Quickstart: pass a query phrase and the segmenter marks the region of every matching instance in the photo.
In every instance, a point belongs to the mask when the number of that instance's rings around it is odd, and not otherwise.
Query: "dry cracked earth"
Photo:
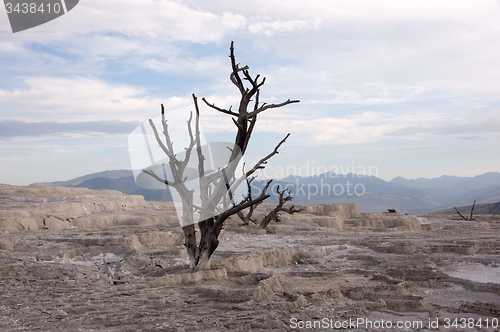
[[[451,216],[411,216],[394,213],[380,214],[360,213],[355,205],[307,206],[305,212],[283,217],[281,223],[271,223],[267,230],[242,225],[236,218],[228,221],[221,235],[222,240],[212,259],[211,268],[194,274],[188,271],[182,234],[173,206],[164,202],[145,202],[141,196],[127,196],[115,191],[102,191],[49,187],[19,187],[0,185],[0,331],[294,331],[298,330],[407,331],[500,331],[500,217],[480,215],[476,221],[461,221]],[[261,206],[259,213],[264,213],[270,206]]]

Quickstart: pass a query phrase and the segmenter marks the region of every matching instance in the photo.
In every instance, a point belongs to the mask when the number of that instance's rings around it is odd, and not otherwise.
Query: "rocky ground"
[[[321,330],[369,331],[500,331],[500,218],[496,216],[481,216],[475,221],[461,221],[452,216],[411,216],[394,213],[380,214],[360,213],[355,205],[308,206],[305,211],[291,216],[283,216],[281,223],[271,223],[267,230],[242,225],[237,219],[230,220],[221,235],[222,241],[213,258],[211,268],[197,273],[188,273],[182,235],[172,204],[166,203],[146,202],[139,196],[127,196],[115,191],[94,191],[85,189],[35,187],[17,187],[0,185],[0,331],[256,331]],[[264,213],[268,206],[260,206],[260,214]]]

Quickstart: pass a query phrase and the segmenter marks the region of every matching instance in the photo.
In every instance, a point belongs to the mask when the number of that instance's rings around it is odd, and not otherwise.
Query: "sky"
[[[233,40],[237,62],[250,67],[250,75],[267,77],[260,96],[262,102],[277,103],[296,98],[301,102],[260,113],[245,159],[249,165],[266,155],[288,133],[292,134],[260,177],[308,176],[330,170],[342,173],[368,173],[386,180],[399,176],[407,178],[431,178],[443,175],[471,176],[500,171],[500,0],[447,1],[332,0],[286,1],[171,0],[81,0],[75,8],[55,20],[18,33],[12,33],[5,7],[0,8],[0,184],[25,185],[35,182],[61,181],[104,170],[132,169],[127,137],[142,123],[159,115],[162,103],[172,116],[176,109],[192,106],[192,93],[222,108],[237,107],[240,93],[229,79],[230,71],[229,46]],[[201,105],[201,125],[207,141],[233,141],[235,130],[231,117]]]

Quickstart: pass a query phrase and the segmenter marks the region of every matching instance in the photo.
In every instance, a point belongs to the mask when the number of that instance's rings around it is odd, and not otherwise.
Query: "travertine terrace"
[[[229,221],[223,231],[221,244],[213,256],[210,269],[195,273],[188,272],[182,234],[172,204],[163,202],[145,202],[141,196],[128,196],[116,191],[103,191],[50,187],[18,187],[0,184],[0,331],[59,331],[269,331],[300,330],[295,323],[312,323],[323,320],[344,321],[362,318],[374,321],[422,321],[424,328],[408,328],[407,331],[419,330],[495,331],[492,327],[444,328],[448,319],[500,319],[500,222],[496,216],[481,216],[475,221],[460,221],[451,216],[411,216],[394,213],[380,214],[360,213],[355,204],[307,206],[303,212],[292,215],[283,215],[281,223],[271,223],[266,230],[251,226],[244,226],[235,218]],[[430,321],[440,323],[438,330],[425,327]],[[263,214],[271,206],[261,205],[257,214]],[[359,326],[357,331],[378,329]]]

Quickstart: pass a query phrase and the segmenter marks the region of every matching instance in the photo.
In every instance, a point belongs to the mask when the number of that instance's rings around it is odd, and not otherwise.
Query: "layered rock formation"
[[[195,273],[188,272],[182,232],[171,203],[144,202],[141,197],[124,195],[113,191],[93,191],[84,189],[15,187],[2,185],[0,191],[0,330],[79,331],[148,331],[155,330],[178,331],[277,331],[296,330],[292,322],[316,322],[324,318],[334,322],[354,320],[422,322],[423,326],[406,330],[451,330],[444,327],[445,320],[465,317],[483,321],[483,331],[495,330],[484,326],[485,319],[498,319],[500,313],[499,244],[500,220],[457,221],[435,216],[419,217],[392,213],[382,214],[361,214],[355,205],[328,205],[307,207],[304,212],[282,216],[280,223],[271,223],[266,230],[244,225],[236,218],[229,219],[220,236],[221,242],[212,259],[211,268]],[[255,215],[263,215],[274,206],[262,204]],[[361,331],[377,330],[360,324],[352,330]],[[429,321],[439,321],[440,329],[428,328]],[[340,330],[334,326],[325,330]]]
[[[158,222],[157,216],[148,215],[147,211],[159,206],[170,211],[162,217],[176,219],[172,203],[168,202],[161,202],[155,203],[145,202],[142,196],[125,195],[119,191],[109,190],[92,190],[84,188],[49,187],[33,187],[13,186],[0,184],[0,230],[28,230],[82,228],[100,228],[120,224],[149,224]]]

